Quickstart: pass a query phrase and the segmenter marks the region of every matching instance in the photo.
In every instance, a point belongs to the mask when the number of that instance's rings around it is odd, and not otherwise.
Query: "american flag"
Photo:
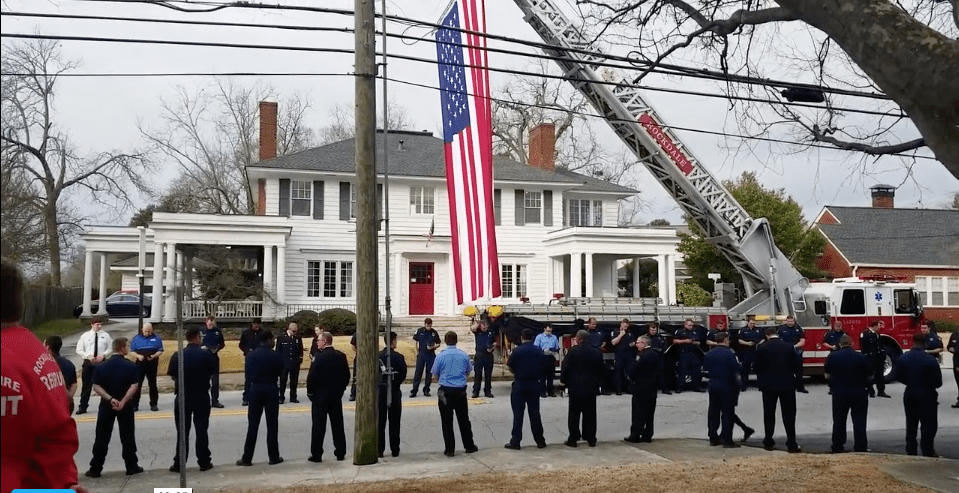
[[[493,211],[492,141],[490,95],[485,36],[459,31],[464,30],[485,33],[485,0],[455,0],[444,17],[436,36],[444,130],[446,172],[450,209],[455,284],[458,305],[484,298],[499,297],[501,293]]]

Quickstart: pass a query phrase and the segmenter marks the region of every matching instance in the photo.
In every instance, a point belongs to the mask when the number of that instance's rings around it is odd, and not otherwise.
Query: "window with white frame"
[[[435,187],[428,187],[414,186],[410,188],[410,208],[411,214],[434,214],[434,203]]]
[[[915,280],[923,305],[929,307],[952,306],[959,306],[959,277],[933,276],[916,276]]]
[[[523,264],[501,264],[501,297],[506,298],[519,298],[527,296],[527,278],[528,266]]]
[[[543,206],[542,199],[542,192],[534,191],[526,191],[524,195],[525,221],[526,224],[541,222],[541,210]]]
[[[356,217],[357,204],[356,187],[355,183],[350,183],[350,218],[355,219]]]
[[[598,200],[574,199],[567,200],[567,222],[566,226],[593,226],[595,227],[602,226],[602,201]]]
[[[307,261],[307,297],[338,298],[353,298],[353,261],[342,261],[324,260],[322,261]]]
[[[299,216],[308,216],[311,214],[312,192],[313,183],[309,181],[292,180],[290,186],[291,214]]]

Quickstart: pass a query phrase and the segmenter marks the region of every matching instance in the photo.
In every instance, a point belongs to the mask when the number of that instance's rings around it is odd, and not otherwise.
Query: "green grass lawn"
[[[89,326],[77,318],[70,318],[66,319],[57,319],[46,322],[32,328],[31,331],[42,341],[49,336],[56,335],[63,337],[87,330]]]

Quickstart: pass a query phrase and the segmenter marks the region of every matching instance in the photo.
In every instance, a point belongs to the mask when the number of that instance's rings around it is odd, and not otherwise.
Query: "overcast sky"
[[[866,160],[853,153],[813,148],[800,152],[777,145],[770,150],[764,145],[754,153],[730,153],[741,141],[714,135],[677,131],[680,138],[718,179],[733,179],[745,171],[756,171],[765,187],[783,188],[803,206],[807,218],[813,219],[824,205],[869,206],[869,186],[881,183],[899,187],[896,198],[897,207],[945,208],[959,188],[959,182],[935,160],[920,159],[913,163],[897,156]],[[353,104],[353,55],[286,51],[63,41],[65,58],[80,60],[80,73],[263,72],[310,72],[342,75],[301,77],[283,76],[235,78],[236,83],[249,87],[258,80],[273,86],[281,95],[297,92],[309,95],[316,109],[308,116],[308,126],[322,128],[333,104]],[[210,77],[64,77],[57,82],[56,121],[82,150],[95,151],[143,147],[144,143],[137,129],[138,122],[148,127],[157,125],[161,97],[171,98],[175,84],[191,88],[210,87],[214,82]],[[64,20],[3,16],[3,33],[12,33],[199,41],[353,49],[353,34],[343,34],[230,27],[165,25],[112,21]],[[34,12],[313,26],[353,27],[352,16],[257,9],[228,9],[215,13],[187,14],[151,5],[59,0],[4,0],[4,12]],[[668,125],[713,131],[737,132],[723,99],[648,91],[646,98]],[[416,128],[441,133],[438,90],[392,82],[389,87],[390,98],[406,108]],[[539,38],[525,22],[512,0],[488,0],[488,32],[538,42]],[[673,201],[644,169],[631,179],[648,205],[639,219],[645,222],[662,217],[678,222],[681,214]],[[393,59],[389,63],[389,77],[432,87],[437,86],[436,65]],[[387,6],[388,13],[436,23],[448,4],[444,1],[390,2]],[[433,43],[388,40],[389,53],[436,59]],[[646,84],[716,93],[720,88],[701,81],[652,77]],[[491,53],[490,65],[527,71],[530,60],[523,57]],[[301,4],[319,7],[353,9],[352,0],[310,2],[283,0],[285,5]],[[613,133],[598,120],[592,124],[610,148],[623,148]],[[169,169],[153,178],[157,187],[162,189],[176,172]],[[494,91],[508,82],[507,74],[491,73]],[[432,34],[422,27],[409,28],[405,34],[432,39]],[[492,41],[490,46],[533,52],[532,48]],[[93,221],[127,223],[129,212],[120,219]],[[405,26],[391,24],[390,32],[401,32]]]

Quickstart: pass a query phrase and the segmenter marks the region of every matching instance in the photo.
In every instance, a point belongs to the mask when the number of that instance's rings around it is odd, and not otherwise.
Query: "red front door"
[[[417,263],[411,262],[409,265],[409,315],[432,315],[434,311],[433,263]]]

